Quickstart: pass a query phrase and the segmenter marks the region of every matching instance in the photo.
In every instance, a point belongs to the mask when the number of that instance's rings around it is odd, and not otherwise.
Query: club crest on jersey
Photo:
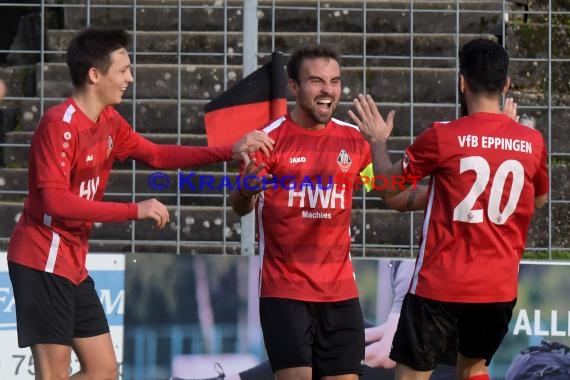
[[[342,172],[344,173],[348,172],[349,169],[351,165],[352,161],[350,157],[347,152],[343,149],[342,149],[339,154],[337,158],[337,162]]]
[[[108,139],[108,144],[106,154],[106,159],[108,159],[110,155],[113,148],[113,141],[112,136],[109,136]]]

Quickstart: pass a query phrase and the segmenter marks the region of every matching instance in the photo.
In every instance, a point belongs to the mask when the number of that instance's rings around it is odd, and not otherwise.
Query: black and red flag
[[[287,75],[285,69],[285,58],[281,53],[273,52],[271,61],[239,81],[233,86],[207,104],[204,109],[205,113],[204,118],[208,146],[216,146],[232,144],[245,134],[261,127],[278,117],[287,113]]]

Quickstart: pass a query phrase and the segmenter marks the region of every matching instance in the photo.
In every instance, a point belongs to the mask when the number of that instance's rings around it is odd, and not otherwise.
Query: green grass
[[[528,260],[548,260],[550,259],[548,251],[526,251],[523,256],[523,259]],[[570,260],[570,251],[558,251],[554,250],[551,252],[553,260]]]

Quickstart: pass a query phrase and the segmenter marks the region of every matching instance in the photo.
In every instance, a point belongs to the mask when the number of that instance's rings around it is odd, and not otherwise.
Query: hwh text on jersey
[[[93,200],[97,192],[100,181],[100,179],[98,175],[96,178],[92,178],[86,181],[82,181],[80,185],[79,192],[79,196],[88,200]]]
[[[295,189],[289,189],[288,194],[289,192],[288,207],[295,207],[295,199],[298,198],[299,202],[298,207],[305,207],[305,199],[308,198],[309,207],[312,208],[320,207],[326,209],[326,208],[335,209],[338,201],[340,204],[340,208],[345,209],[345,190],[343,189],[337,192],[337,184],[335,184],[330,188],[323,189],[319,186],[316,187],[304,186],[297,190]]]

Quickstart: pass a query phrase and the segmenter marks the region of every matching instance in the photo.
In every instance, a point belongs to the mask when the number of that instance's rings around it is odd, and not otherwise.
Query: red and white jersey
[[[8,249],[8,260],[36,269],[60,275],[77,284],[88,276],[85,266],[89,235],[93,222],[107,222],[133,220],[138,218],[138,207],[136,203],[102,202],[102,197],[115,159],[123,160],[130,157],[151,167],[169,169],[197,166],[232,159],[232,146],[212,147],[195,147],[155,144],[135,132],[127,122],[113,107],[109,106],[102,110],[96,123],[90,120],[70,97],[63,103],[49,109],[42,117],[32,140],[28,172],[29,193],[25,203],[23,213],[11,236]],[[47,212],[48,207],[53,215]]]
[[[93,122],[82,112],[70,97],[64,102],[47,110],[40,122],[33,136],[31,147],[28,178],[29,184],[29,194],[26,200],[23,213],[10,239],[8,251],[8,260],[36,269],[57,274],[67,278],[76,283],[81,282],[87,275],[85,263],[88,246],[88,238],[93,222],[54,218],[46,213],[43,206],[40,189],[45,188],[69,189],[70,192],[88,200],[101,200],[115,158],[124,159],[129,156],[137,141],[132,129],[113,107],[107,107],[101,112],[98,123]],[[130,215],[125,215],[123,220],[127,220]]]
[[[274,177],[275,188],[266,190],[260,195],[257,205],[259,248],[263,261],[261,273],[260,296],[286,298],[306,301],[329,302],[354,298],[358,296],[352,264],[350,258],[350,230],[353,187],[334,183],[339,173],[354,183],[358,175],[371,161],[370,146],[362,137],[356,126],[333,119],[321,130],[308,130],[296,124],[286,115],[275,121],[264,129],[275,142],[274,150],[268,158],[261,154],[256,155],[257,162],[263,162]]]
[[[431,176],[418,257],[410,291],[420,296],[447,302],[482,303],[511,301],[517,294],[518,267],[525,247],[527,230],[534,211],[534,198],[548,193],[548,179],[546,165],[546,146],[540,132],[515,122],[502,114],[477,113],[448,123],[435,123],[417,138],[406,151],[402,164],[404,175]]]

